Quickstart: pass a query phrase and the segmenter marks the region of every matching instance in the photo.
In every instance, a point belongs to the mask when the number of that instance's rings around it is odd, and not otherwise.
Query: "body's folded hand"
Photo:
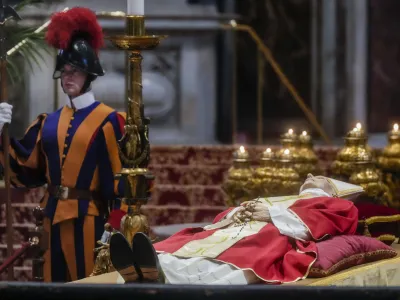
[[[241,207],[244,209],[240,209],[234,214],[233,218],[236,223],[247,222],[252,221],[250,220],[265,222],[270,222],[271,220],[270,214],[269,212],[268,205],[265,203],[261,201],[255,200],[251,201],[242,202]]]

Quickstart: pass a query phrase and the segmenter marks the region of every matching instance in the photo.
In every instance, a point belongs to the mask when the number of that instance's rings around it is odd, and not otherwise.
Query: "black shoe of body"
[[[132,250],[135,261],[143,277],[143,282],[165,283],[165,276],[160,265],[158,257],[156,252],[153,246],[151,241],[147,235],[141,232],[139,232],[134,235],[132,242]]]
[[[135,261],[135,257],[133,253],[132,249],[129,244],[124,235],[118,232],[113,234],[110,239],[110,258],[112,263],[114,267],[124,279],[125,283],[138,282],[143,282],[143,276]]]

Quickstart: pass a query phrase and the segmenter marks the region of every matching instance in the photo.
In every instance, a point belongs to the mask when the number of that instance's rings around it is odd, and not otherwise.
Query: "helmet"
[[[65,64],[69,64],[75,67],[88,74],[95,76],[103,76],[105,73],[101,65],[96,53],[87,41],[82,39],[78,39],[72,43],[70,49],[64,50],[60,50],[57,56],[56,66],[53,75],[54,79],[60,78],[62,69]]]
[[[89,75],[92,81],[98,76],[103,76],[105,73],[100,63],[98,56],[98,50],[103,44],[103,36],[102,29],[97,21],[96,15],[89,9],[80,7],[76,7],[64,12],[58,12],[52,16],[46,35],[46,40],[50,45],[59,50],[57,57],[56,66],[53,75],[54,80],[60,78],[64,65],[69,64]]]

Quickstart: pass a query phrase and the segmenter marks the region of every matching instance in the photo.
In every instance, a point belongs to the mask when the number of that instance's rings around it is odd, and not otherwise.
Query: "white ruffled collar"
[[[77,110],[85,108],[91,105],[95,102],[95,100],[93,92],[89,91],[77,97],[72,100],[74,106]],[[66,94],[66,105],[71,108],[71,102],[68,96]]]

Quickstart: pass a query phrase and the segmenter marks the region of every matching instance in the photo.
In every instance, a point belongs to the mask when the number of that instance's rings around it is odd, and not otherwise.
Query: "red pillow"
[[[318,254],[317,259],[310,271],[308,277],[313,278],[317,278],[329,276],[346,269],[359,265],[384,259],[396,257],[397,253],[393,248],[374,238],[353,235],[355,236],[337,236],[325,241],[319,242],[317,244],[317,250]]]

